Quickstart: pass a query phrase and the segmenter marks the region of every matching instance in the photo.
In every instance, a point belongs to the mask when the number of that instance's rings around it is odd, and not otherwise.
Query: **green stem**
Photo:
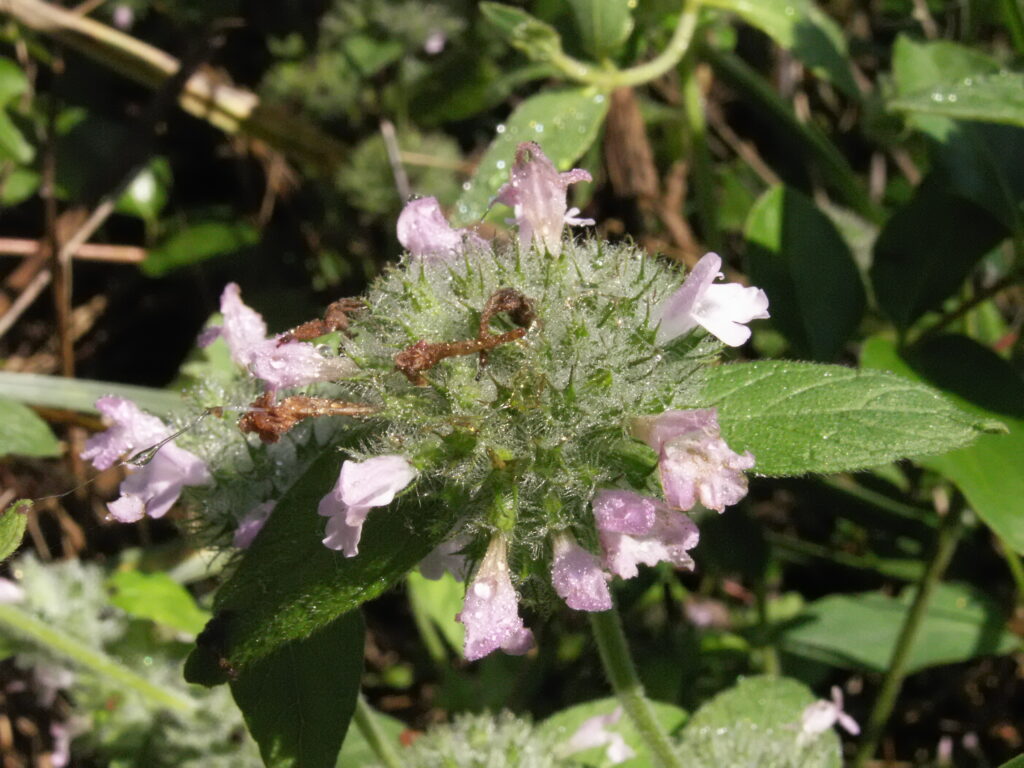
[[[896,642],[890,662],[855,757],[851,768],[863,768],[872,758],[894,707],[906,675],[906,665],[933,593],[953,555],[960,532],[962,511],[955,501],[953,506],[942,520],[939,529],[934,553],[921,580]]]
[[[758,641],[758,649],[761,655],[762,668],[765,674],[771,676],[781,676],[781,663],[778,651],[771,639],[771,623],[769,619],[768,609],[767,586],[762,576],[755,586],[755,594],[759,636]]]
[[[715,251],[722,250],[722,241],[717,212],[718,208],[715,198],[715,181],[711,156],[707,142],[707,127],[704,102],[692,56],[683,66],[683,87],[684,109],[688,134],[691,163],[691,169],[696,201],[702,236],[709,249]]]
[[[1024,566],[1019,555],[1003,540],[999,538],[998,546],[1007,564],[1016,588],[1016,601],[1018,605],[1024,605]]]
[[[136,692],[157,707],[174,711],[184,715],[191,715],[196,709],[197,705],[192,699],[151,682],[102,653],[59,631],[13,605],[0,605],[0,624],[12,633],[36,646],[43,648],[69,661],[73,666],[87,669],[106,680],[115,682]]]
[[[379,727],[374,710],[367,703],[361,692],[357,698],[354,721],[364,739],[383,764],[389,768],[402,768],[403,763],[397,751]]]
[[[549,61],[567,78],[583,83],[596,86],[609,91],[617,88],[637,86],[655,79],[666,73],[676,66],[689,49],[698,20],[698,0],[684,0],[678,23],[666,48],[655,58],[643,64],[622,70],[613,68],[600,69],[561,52],[554,54]]]
[[[647,747],[655,764],[661,768],[682,768],[682,764],[675,751],[668,735],[657,720],[650,703],[646,698],[630,654],[618,612],[614,608],[609,611],[589,614],[591,626],[605,671],[610,683],[626,714],[630,717]]]
[[[1000,0],[1004,20],[1009,31],[1014,47],[1019,55],[1024,55],[1024,20],[1018,0]]]

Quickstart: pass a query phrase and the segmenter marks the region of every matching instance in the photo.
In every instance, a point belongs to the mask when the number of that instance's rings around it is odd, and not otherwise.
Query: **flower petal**
[[[112,396],[105,396],[96,400],[96,409],[112,424],[106,431],[93,436],[86,441],[85,448],[80,455],[83,459],[90,460],[96,469],[105,470],[114,465],[120,457],[157,444],[171,434],[171,430],[158,418],[142,411],[132,402],[126,399]]]
[[[558,595],[563,598],[570,608],[581,611],[606,611],[612,609],[612,599],[608,584],[609,577],[602,568],[597,556],[583,548],[566,533],[555,537],[553,546],[554,554],[552,569],[552,583]]]
[[[591,501],[597,527],[601,530],[610,532],[634,534],[646,534],[654,524],[658,507],[663,505],[656,500],[627,490],[599,490]]]
[[[465,627],[464,655],[467,660],[477,660],[499,648],[512,655],[520,655],[533,647],[533,635],[524,625],[518,614],[518,599],[511,581],[507,560],[506,543],[503,537],[499,535],[493,538],[483,559],[467,590],[462,611],[456,617]]]
[[[697,321],[693,316],[693,311],[699,300],[720,273],[722,261],[718,255],[712,252],[702,257],[687,276],[682,285],[653,311],[652,320],[658,323],[658,329],[656,335],[656,343],[664,344],[692,330],[697,325]]]
[[[420,257],[445,256],[461,252],[464,242],[462,233],[452,227],[445,218],[436,197],[424,197],[407,202],[399,217],[397,223],[397,236],[400,243],[413,256]]]

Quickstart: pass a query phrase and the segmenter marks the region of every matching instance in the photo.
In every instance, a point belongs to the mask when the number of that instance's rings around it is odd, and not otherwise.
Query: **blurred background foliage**
[[[690,266],[708,249],[721,250],[731,275],[768,291],[773,319],[757,326],[743,357],[807,359],[891,370],[938,387],[959,403],[1009,428],[948,455],[850,476],[754,481],[749,499],[727,515],[703,520],[696,575],[657,568],[618,588],[642,675],[652,697],[691,712],[744,674],[784,672],[821,693],[841,683],[851,712],[863,723],[878,713],[876,694],[908,674],[880,753],[904,765],[997,765],[1024,748],[1020,639],[1024,590],[1024,357],[1021,279],[1024,242],[1024,25],[1018,0],[759,0],[705,0],[698,8],[664,0],[538,0],[506,6],[457,0],[103,1],[63,7],[34,0],[8,0],[0,7],[0,502],[48,496],[26,514],[5,514],[0,525],[6,556],[29,534],[9,569],[29,598],[0,616],[6,629],[0,748],[6,766],[58,764],[68,734],[76,734],[74,764],[91,765],[253,764],[255,750],[223,689],[209,696],[182,683],[176,670],[226,559],[198,553],[164,520],[124,528],[104,520],[116,470],[88,485],[75,448],[97,424],[90,401],[113,387],[157,410],[175,400],[159,390],[216,369],[219,360],[193,347],[224,283],[234,279],[275,330],[310,319],[337,297],[357,294],[398,252],[394,221],[409,195],[435,195],[457,221],[504,237],[506,209],[490,204],[518,141],[536,139],[561,168],[584,167],[595,177],[574,199],[605,239],[628,238]],[[534,658],[490,657],[472,668],[459,661],[461,585],[413,577],[368,608],[365,688],[375,706],[419,730],[456,712],[506,707],[538,718],[607,693],[583,622],[573,614],[548,617]],[[690,47],[654,77],[630,68],[659,59],[689,18],[696,25]],[[913,605],[920,607],[905,667],[896,674],[891,660]],[[48,652],[38,622],[67,636],[63,652]],[[338,764],[365,752],[354,731]],[[154,684],[177,698],[170,704],[146,695]]]

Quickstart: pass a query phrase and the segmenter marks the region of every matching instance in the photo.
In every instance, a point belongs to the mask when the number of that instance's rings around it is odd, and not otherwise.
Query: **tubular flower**
[[[697,527],[685,514],[671,510],[662,502],[625,490],[602,490],[595,494],[592,505],[607,568],[613,573],[625,579],[636,577],[640,563],[652,566],[662,561],[669,562],[679,568],[693,568],[693,560],[686,552],[698,544],[699,534]]]
[[[714,280],[721,275],[722,260],[716,253],[708,253],[698,262],[680,287],[654,310],[653,320],[658,323],[656,342],[661,345],[689,332],[699,325],[729,346],[740,346],[749,339],[752,331],[744,325],[752,320],[769,318],[768,299],[763,290],[733,283],[715,284]]]
[[[748,451],[740,455],[731,450],[720,435],[716,408],[688,410],[669,410],[657,416],[640,417],[634,421],[633,434],[659,453],[658,467],[662,485],[669,506],[683,510],[690,510],[698,500],[707,508],[723,512],[726,506],[735,504],[745,496],[747,491],[747,480],[743,472],[754,467],[755,459]]]
[[[521,655],[534,646],[533,633],[525,627],[518,613],[518,599],[511,581],[507,559],[507,546],[505,538],[500,534],[493,537],[466,593],[463,609],[455,618],[465,626],[464,656],[467,660],[474,661],[498,649],[513,655]]]
[[[275,501],[271,500],[257,505],[246,514],[240,521],[234,533],[233,544],[236,548],[247,549],[265,524],[276,505]]]
[[[357,553],[363,525],[370,508],[388,505],[398,492],[405,488],[415,477],[416,471],[406,459],[397,455],[383,455],[360,462],[346,460],[342,465],[338,481],[332,490],[321,499],[318,508],[319,515],[328,517],[324,545],[331,549],[343,551],[346,557],[354,557]]]
[[[461,582],[465,580],[469,565],[465,556],[459,553],[470,541],[470,537],[461,535],[443,542],[436,547],[419,563],[419,569],[422,576],[430,580],[440,580],[447,570],[454,579]]]
[[[564,533],[555,536],[553,543],[554,557],[552,567],[552,583],[558,595],[563,598],[571,609],[583,611],[606,611],[612,609],[612,601],[608,583],[610,576],[604,572],[597,557],[579,545],[570,534]]]
[[[816,736],[830,729],[838,723],[845,730],[852,735],[858,735],[860,731],[859,725],[850,715],[843,711],[844,704],[842,690],[837,686],[833,686],[831,690],[832,700],[818,700],[807,706],[802,713],[798,740],[803,743],[813,740]]]
[[[160,446],[156,453],[139,469],[128,475],[120,486],[121,496],[107,506],[111,515],[121,522],[136,522],[146,515],[155,518],[163,516],[176,502],[185,486],[205,485],[212,481],[206,465],[199,457],[169,441]],[[120,456],[155,446],[168,438],[173,433],[160,419],[143,412],[132,402],[121,398],[108,396],[99,399],[95,406],[112,424],[109,429],[89,439],[80,457],[91,461],[96,468],[102,470],[113,466]]]
[[[229,282],[222,293],[220,307],[224,320],[223,325],[209,328],[199,338],[199,346],[205,346],[222,336],[228,345],[232,359],[238,364],[247,368],[253,376],[264,381],[271,390],[299,387],[315,382],[341,378],[354,372],[354,364],[346,358],[325,358],[312,344],[294,340],[284,340],[279,336],[267,338],[267,328],[262,316],[242,302],[239,285]]]
[[[397,221],[397,237],[402,246],[413,256],[427,259],[434,258],[443,258],[460,254],[468,241],[476,243],[483,242],[478,236],[466,229],[455,229],[446,221],[436,197],[424,197],[409,201],[403,209]]]
[[[525,142],[518,145],[509,181],[498,191],[497,200],[513,208],[515,221],[519,228],[519,238],[522,248],[528,249],[535,244],[556,256],[561,252],[563,228],[565,224],[576,225],[593,225],[595,220],[577,218],[578,208],[567,209],[567,189],[570,184],[582,181],[591,181],[593,177],[585,170],[578,168],[561,174],[535,142]]]
[[[608,728],[618,723],[623,714],[623,709],[618,707],[610,713],[605,715],[597,715],[584,721],[569,740],[565,744],[562,751],[566,756],[585,750],[602,746],[606,746],[605,755],[611,765],[617,765],[635,756],[634,750],[626,743],[624,737],[620,734]]]

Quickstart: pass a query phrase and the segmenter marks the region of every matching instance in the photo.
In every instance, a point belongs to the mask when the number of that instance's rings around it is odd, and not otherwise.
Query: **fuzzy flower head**
[[[121,496],[107,506],[112,516],[120,522],[136,522],[147,515],[154,518],[162,517],[179,498],[185,486],[207,485],[212,480],[207,466],[198,456],[176,445],[173,440],[159,445],[173,433],[160,419],[143,412],[132,401],[107,395],[97,401],[96,407],[111,423],[109,430],[89,438],[80,457],[91,461],[96,469],[103,470],[112,467],[124,455],[130,456],[146,449],[157,449],[139,469],[130,473],[120,485]]]
[[[604,554],[605,565],[613,573],[625,579],[637,576],[639,563],[654,566],[659,562],[669,562],[678,568],[693,569],[694,562],[687,552],[698,544],[699,536],[698,527],[685,515],[670,509],[660,501],[626,490],[602,490],[595,494],[592,504],[594,516]]]
[[[553,543],[552,583],[557,593],[571,609],[583,611],[606,611],[612,609],[612,601],[608,583],[610,577],[603,569],[598,557],[582,547],[567,532],[555,535]]]
[[[382,455],[359,462],[347,460],[343,463],[337,483],[331,491],[321,499],[318,508],[319,515],[328,517],[324,545],[331,549],[342,550],[347,558],[357,555],[363,524],[371,508],[389,505],[396,494],[412,482],[416,474],[415,469],[404,457],[396,455]]]
[[[533,633],[525,627],[518,613],[518,598],[511,581],[507,556],[507,542],[500,533],[492,538],[485,555],[467,589],[463,609],[455,618],[465,626],[464,656],[467,660],[472,661],[479,659],[498,649],[513,655],[522,655],[534,646]]]
[[[656,416],[641,417],[634,421],[633,434],[659,453],[658,467],[662,485],[669,506],[683,510],[690,510],[698,500],[707,508],[723,512],[725,507],[735,504],[745,496],[747,491],[747,480],[743,472],[752,468],[756,462],[749,452],[740,455],[731,450],[720,435],[716,409],[670,410]]]
[[[843,711],[843,695],[841,689],[837,686],[833,686],[831,690],[831,700],[818,700],[807,706],[802,713],[800,725],[799,740],[804,743],[812,740],[820,734],[830,729],[838,723],[842,728],[852,735],[858,735],[860,731],[859,725],[851,716]]]
[[[560,174],[536,142],[525,142],[518,145],[510,179],[498,192],[497,200],[513,208],[515,221],[518,226],[521,247],[526,250],[536,245],[556,256],[561,253],[563,225],[594,225],[594,220],[578,218],[579,209],[567,209],[567,187],[573,183],[592,180],[591,174],[582,169],[574,169]]]
[[[699,325],[729,346],[740,346],[749,339],[751,332],[746,326],[751,320],[768,318],[768,299],[763,290],[732,283],[718,284],[714,282],[721,274],[722,260],[716,253],[707,253],[695,266],[681,286],[656,309],[653,320],[658,323],[656,342],[662,345],[689,332]]]

